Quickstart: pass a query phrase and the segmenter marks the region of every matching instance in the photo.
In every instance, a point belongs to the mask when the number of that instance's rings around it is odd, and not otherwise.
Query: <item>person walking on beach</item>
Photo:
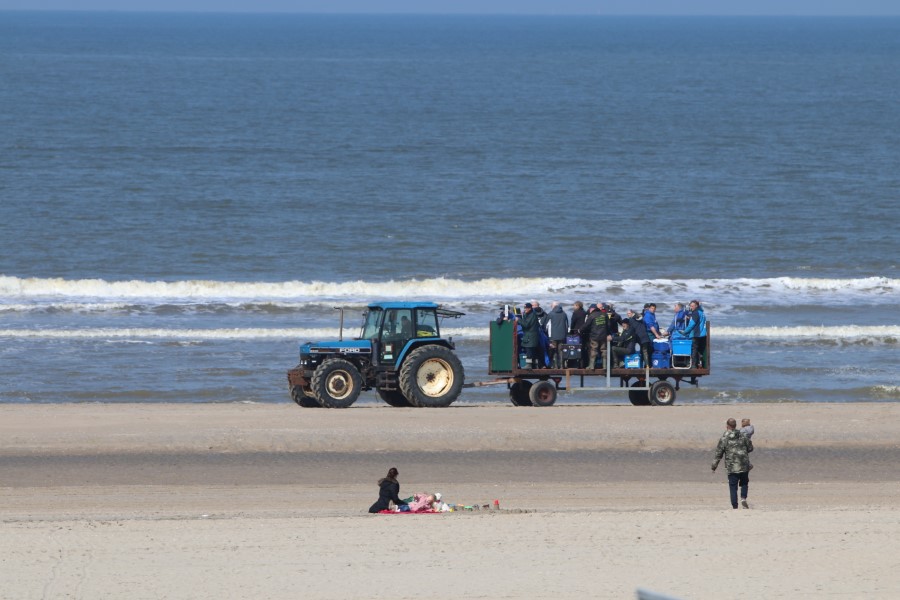
[[[733,509],[738,509],[738,486],[740,486],[741,505],[745,508],[749,508],[747,500],[749,483],[749,453],[753,451],[753,443],[741,431],[737,430],[735,419],[729,418],[726,422],[726,430],[721,437],[717,445],[713,462],[711,468],[714,473],[723,457],[728,477],[730,496]]]
[[[399,491],[400,487],[397,478],[399,474],[398,470],[393,467],[389,469],[386,477],[378,480],[379,490],[379,498],[369,509],[369,513],[377,513],[383,510],[388,510],[392,501],[397,507],[408,504],[399,498]]]

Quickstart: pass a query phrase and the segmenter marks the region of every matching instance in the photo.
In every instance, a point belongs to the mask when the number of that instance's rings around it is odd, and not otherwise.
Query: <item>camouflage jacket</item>
[[[737,473],[748,472],[750,463],[749,453],[753,451],[753,445],[750,439],[738,430],[727,430],[719,440],[712,465],[712,469],[715,470],[723,456],[725,460],[725,466],[728,473]]]

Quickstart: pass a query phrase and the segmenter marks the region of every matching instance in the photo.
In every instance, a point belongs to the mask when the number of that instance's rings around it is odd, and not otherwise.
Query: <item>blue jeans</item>
[[[729,473],[728,478],[730,493],[731,504],[734,509],[738,509],[738,485],[740,485],[741,492],[740,496],[742,500],[746,500],[748,492],[749,482],[748,472],[743,472],[739,473]]]

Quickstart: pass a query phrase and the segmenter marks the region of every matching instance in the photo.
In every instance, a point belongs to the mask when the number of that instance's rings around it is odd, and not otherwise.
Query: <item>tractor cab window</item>
[[[424,309],[418,309],[416,312],[416,337],[437,337],[439,334],[437,319],[435,311]]]
[[[389,309],[384,312],[384,318],[382,332],[382,339],[397,340],[407,340],[413,337],[413,330],[412,311],[409,309]]]
[[[384,311],[377,309],[370,309],[365,315],[365,319],[362,332],[360,339],[372,339],[377,338],[381,329],[381,322],[384,315]]]

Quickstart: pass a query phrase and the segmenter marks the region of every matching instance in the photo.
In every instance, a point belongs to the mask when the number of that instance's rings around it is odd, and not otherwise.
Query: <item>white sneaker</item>
[[[741,506],[745,509],[749,509],[749,507],[747,499],[742,499],[741,502]]]

